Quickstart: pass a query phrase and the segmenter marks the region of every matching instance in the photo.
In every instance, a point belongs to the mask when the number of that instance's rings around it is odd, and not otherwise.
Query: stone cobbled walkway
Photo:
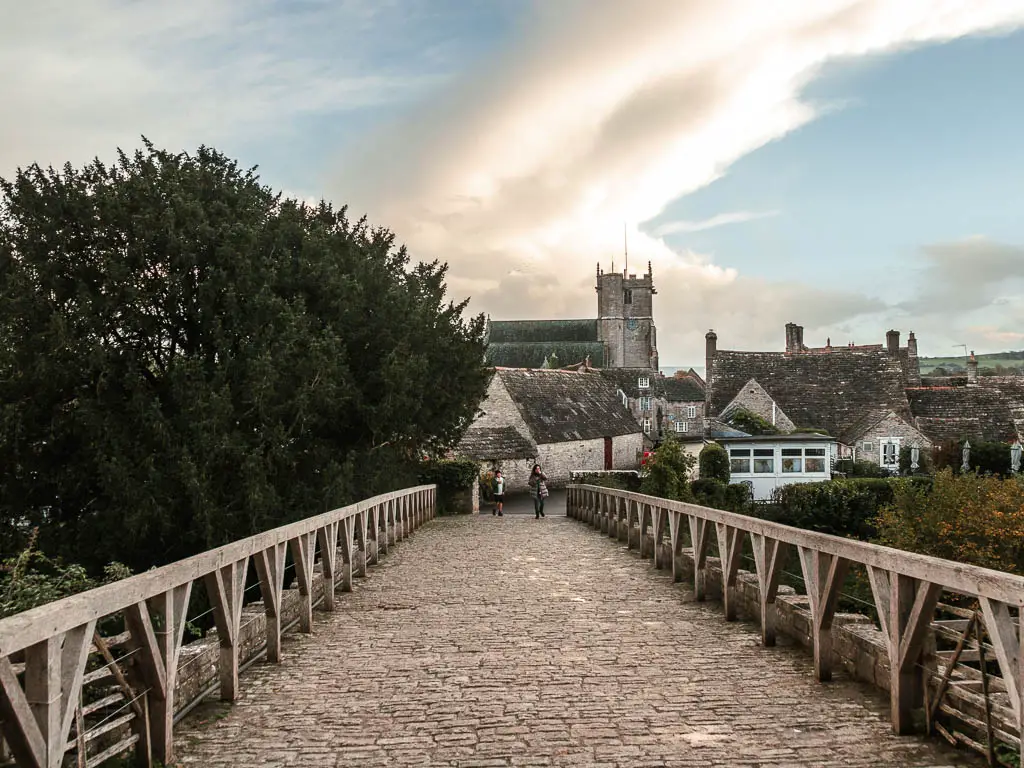
[[[842,681],[822,685],[813,680],[810,658],[791,648],[761,649],[754,625],[725,622],[716,603],[693,603],[688,591],[615,542],[568,518],[486,517],[436,520],[396,547],[347,595],[340,595],[336,613],[317,613],[313,636],[287,635],[283,665],[256,664],[242,675],[240,700],[233,705],[206,704],[176,730],[181,765],[220,766],[579,766],[635,768],[661,766],[975,766],[977,762],[936,742],[891,735],[886,701],[859,685]]]

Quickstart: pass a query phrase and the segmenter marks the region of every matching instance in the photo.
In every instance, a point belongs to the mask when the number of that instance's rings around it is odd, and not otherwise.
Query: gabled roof
[[[642,429],[622,403],[614,384],[598,373],[551,370],[498,369],[497,374],[526,422],[533,438],[539,444],[565,442],[640,433]]]
[[[932,387],[911,388],[907,390],[911,409],[923,433],[934,441],[969,439],[999,442],[1012,442],[1019,438],[1019,424],[1024,418],[1024,380],[1006,377],[987,382],[982,376],[979,386]]]
[[[630,398],[649,396],[663,398],[669,402],[704,402],[704,391],[692,378],[668,378],[648,368],[615,368],[601,370],[601,375],[613,383]],[[647,378],[650,387],[641,390],[638,383],[640,378]]]
[[[708,388],[709,411],[717,416],[732,401],[746,382],[754,377],[797,426],[824,429],[833,435],[843,435],[870,410],[883,408],[909,419],[909,406],[904,390],[904,374],[900,361],[881,348],[875,346],[866,348],[834,348],[830,350],[794,353],[778,353],[718,351],[713,360],[711,381]]]
[[[479,460],[535,458],[538,452],[535,445],[511,426],[497,427],[486,427],[471,425],[456,447],[455,452],[459,455]]]

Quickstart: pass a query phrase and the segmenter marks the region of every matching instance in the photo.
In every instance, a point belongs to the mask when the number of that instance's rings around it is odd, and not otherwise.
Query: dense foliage
[[[891,473],[886,469],[874,462],[862,460],[840,459],[835,462],[833,474],[848,477],[873,478],[887,478],[891,477]]]
[[[780,430],[769,421],[757,414],[744,408],[738,408],[728,417],[728,423],[737,429],[752,435],[770,435],[779,434]]]
[[[731,476],[730,460],[727,450],[717,443],[712,442],[703,447],[699,455],[699,478],[704,479],[716,480],[724,484],[728,484]]]
[[[36,606],[127,577],[131,573],[126,567],[118,563],[111,563],[105,566],[100,579],[93,579],[80,564],[68,564],[49,558],[36,548],[37,532],[33,531],[23,551],[0,562],[0,618],[20,612]]]
[[[771,503],[757,506],[758,516],[788,525],[823,533],[866,540],[875,537],[874,520],[882,506],[893,500],[893,489],[889,480],[880,478],[848,478],[815,483],[790,484],[776,488]]]
[[[696,463],[695,457],[687,454],[679,442],[673,439],[666,439],[651,455],[647,461],[647,470],[641,482],[641,492],[648,494],[681,501],[692,501],[693,497],[688,482],[689,477]]]
[[[1010,447],[1003,443],[978,441],[970,443],[968,464],[972,472],[983,474],[993,474],[1006,477],[1010,475],[1011,466]],[[947,468],[956,473],[962,472],[964,440],[946,442],[935,446],[933,462],[936,470]]]
[[[883,507],[877,521],[879,541],[887,545],[962,562],[1018,573],[1024,572],[1024,484],[1019,478],[1005,479],[971,473],[958,475],[945,468],[936,474],[932,483],[927,485],[904,479],[892,481],[894,492],[892,503]]]
[[[464,305],[445,300],[445,265],[413,263],[392,234],[322,203],[313,208],[282,198],[226,157],[206,147],[191,155],[159,151],[147,142],[144,150],[108,166],[96,161],[82,168],[20,170],[12,181],[0,181],[0,466],[0,545],[8,554],[23,548],[28,531],[38,526],[41,550],[98,569],[113,559],[141,569],[413,481],[419,454],[453,444],[472,417],[489,381],[482,361],[484,318],[462,319]]]

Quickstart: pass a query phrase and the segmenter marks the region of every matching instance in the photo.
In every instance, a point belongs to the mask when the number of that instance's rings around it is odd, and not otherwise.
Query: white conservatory
[[[729,453],[731,470],[731,484],[748,484],[756,501],[770,500],[775,488],[788,484],[826,481],[831,479],[833,463],[837,455],[837,440],[829,436],[807,433],[784,435],[750,436],[722,438],[716,440]]]

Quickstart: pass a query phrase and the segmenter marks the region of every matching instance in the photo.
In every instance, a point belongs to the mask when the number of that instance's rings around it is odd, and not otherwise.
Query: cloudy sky
[[[1010,0],[539,0],[80,0],[0,1],[0,177],[27,163],[76,163],[138,145],[140,134],[172,150],[211,144],[248,165],[259,165],[265,182],[304,198],[326,197],[396,231],[417,258],[447,260],[453,294],[472,297],[471,309],[507,319],[594,316],[594,264],[622,269],[623,226],[628,230],[631,272],[654,265],[660,357],[667,366],[702,362],[704,332],[715,327],[721,349],[781,349],[785,322],[804,324],[807,343],[881,342],[889,327],[916,331],[923,354],[948,355],[962,342],[979,352],[1024,348],[1024,1]]]

